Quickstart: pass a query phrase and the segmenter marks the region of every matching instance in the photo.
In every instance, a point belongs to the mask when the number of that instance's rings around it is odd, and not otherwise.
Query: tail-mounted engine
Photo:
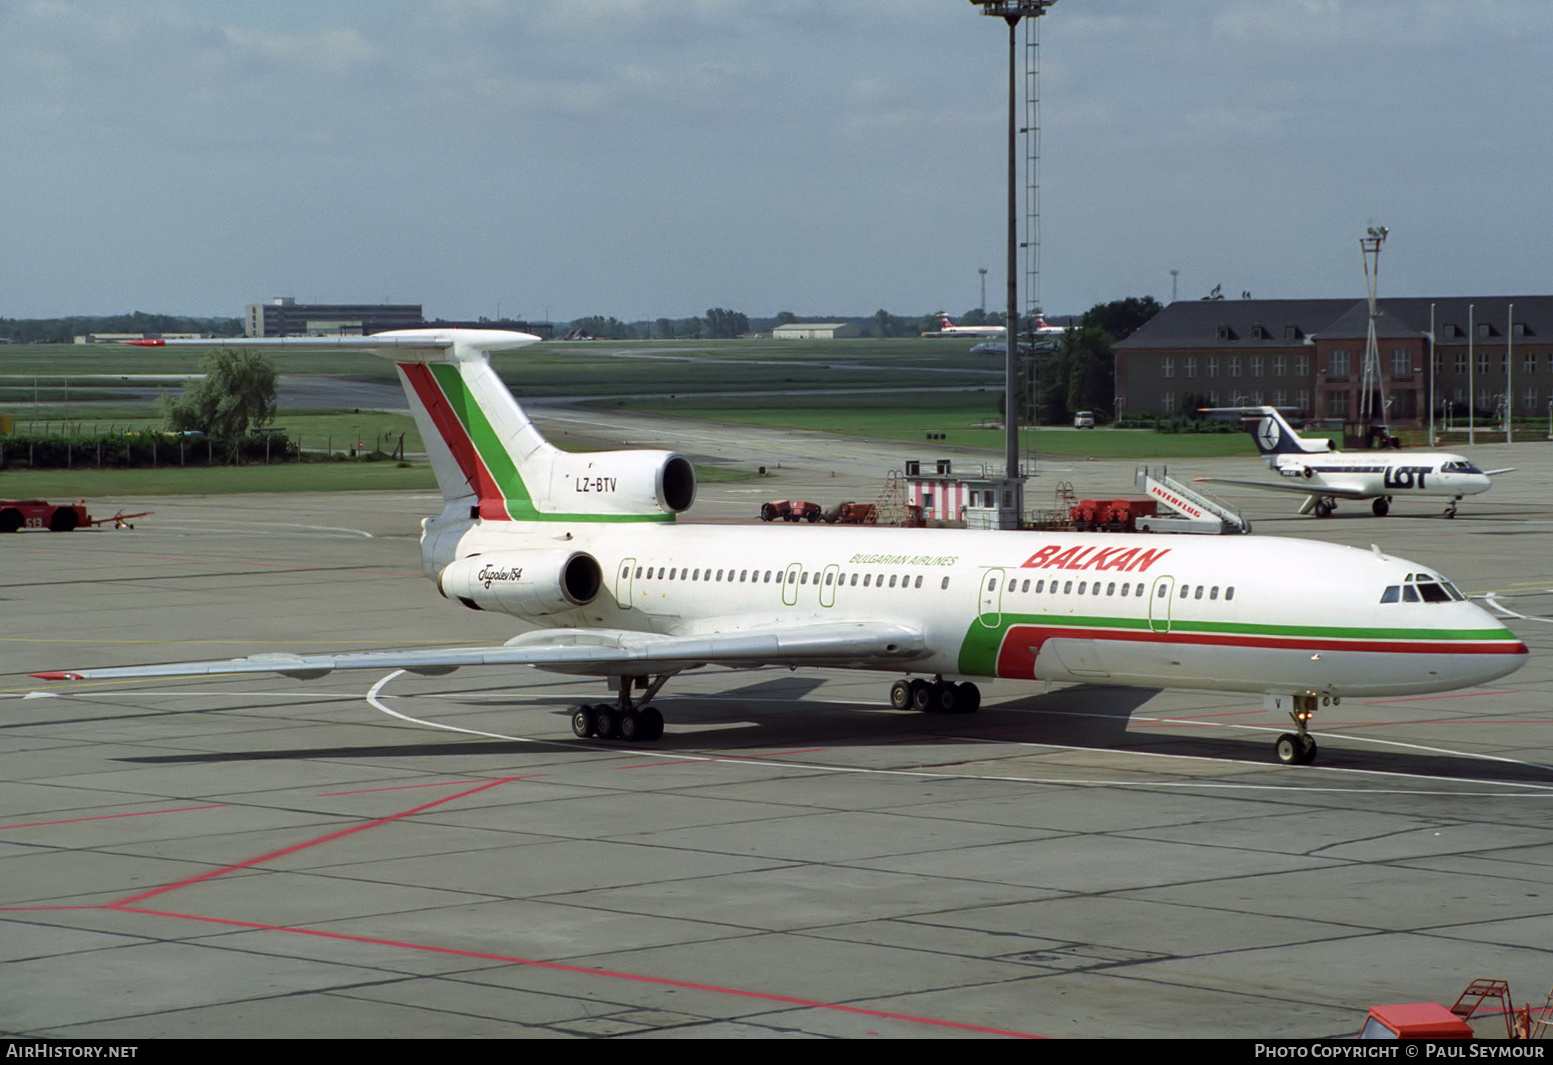
[[[625,450],[607,452],[577,453],[555,452],[550,468],[548,491],[536,492],[549,502],[544,508],[566,513],[625,515],[678,514],[690,508],[696,496],[696,476],[691,462],[680,454],[665,451]]]
[[[551,551],[504,551],[463,557],[444,567],[437,582],[443,595],[458,600],[471,609],[493,610],[525,617],[538,617],[567,611],[592,603],[603,587],[603,573],[597,560],[586,552],[559,550]]]

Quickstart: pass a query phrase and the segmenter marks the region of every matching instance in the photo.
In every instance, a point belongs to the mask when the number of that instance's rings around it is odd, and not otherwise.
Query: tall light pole
[[[1017,205],[1017,44],[1016,27],[1024,17],[1041,17],[1056,0],[969,0],[987,16],[1003,18],[1008,25],[1009,41],[1007,151],[1007,289],[1005,347],[1005,408],[1006,476],[1011,483],[1018,480],[1019,409],[1016,385],[1019,311],[1017,277],[1018,266]]]
[[[980,302],[980,308],[984,316],[986,309],[986,277],[988,272],[988,268],[979,268],[978,272],[980,276],[980,291],[981,295]]]
[[[1366,236],[1360,239],[1366,279],[1368,300],[1368,330],[1361,377],[1360,413],[1366,433],[1372,428],[1375,416],[1379,414],[1382,423],[1389,431],[1389,422],[1378,350],[1377,319],[1379,314],[1377,302],[1378,270],[1380,250],[1388,234],[1387,227],[1368,227]]]

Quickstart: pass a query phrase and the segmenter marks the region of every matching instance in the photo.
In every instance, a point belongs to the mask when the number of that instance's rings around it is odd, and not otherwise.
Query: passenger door
[[[978,613],[979,619],[986,628],[998,628],[1001,624],[1001,602],[1005,570],[999,568],[985,570],[981,578]]]
[[[1151,631],[1159,633],[1168,633],[1170,628],[1174,581],[1173,576],[1160,576],[1155,579],[1150,590],[1149,617]]]

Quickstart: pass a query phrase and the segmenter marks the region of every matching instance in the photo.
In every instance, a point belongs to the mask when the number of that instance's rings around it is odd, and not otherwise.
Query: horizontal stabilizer
[[[186,339],[149,339],[124,341],[131,346],[209,348],[273,348],[297,350],[360,350],[374,352],[398,360],[409,358],[415,361],[451,360],[466,353],[470,356],[513,350],[541,342],[541,337],[516,331],[465,329],[408,329],[363,336],[304,336],[255,338],[247,337]],[[416,353],[424,357],[415,359]]]

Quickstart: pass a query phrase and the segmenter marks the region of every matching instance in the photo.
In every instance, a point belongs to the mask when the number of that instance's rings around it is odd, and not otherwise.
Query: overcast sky
[[[140,311],[237,316],[245,303],[286,294],[311,302],[422,302],[430,316],[684,317],[721,305],[753,315],[960,312],[980,302],[978,268],[988,267],[988,307],[1002,306],[1006,28],[961,0],[0,0],[1,317]],[[1059,0],[1041,23],[1041,304],[1054,315],[1134,294],[1169,300],[1174,268],[1181,298],[1248,291],[1260,299],[1364,295],[1358,239],[1369,224],[1391,227],[1380,274],[1382,295],[1553,293],[1553,2],[1527,0]]]

